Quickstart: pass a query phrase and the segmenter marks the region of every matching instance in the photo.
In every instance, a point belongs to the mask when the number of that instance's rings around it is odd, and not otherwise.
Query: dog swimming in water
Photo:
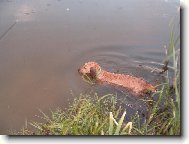
[[[86,75],[93,79],[95,79],[96,83],[107,84],[109,84],[115,86],[119,86],[124,88],[128,90],[136,95],[142,95],[148,92],[154,92],[156,91],[155,87],[151,84],[146,82],[144,79],[136,77],[130,75],[113,73],[103,70],[99,64],[95,62],[88,62],[81,66],[78,71],[82,75]]]

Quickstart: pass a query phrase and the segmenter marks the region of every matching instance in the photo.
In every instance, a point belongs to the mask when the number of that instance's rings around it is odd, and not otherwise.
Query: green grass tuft
[[[75,99],[73,103],[67,110],[63,111],[60,109],[55,110],[57,111],[51,112],[51,117],[47,116],[46,114],[41,111],[41,115],[40,117],[46,122],[41,123],[35,122],[31,122],[30,125],[36,129],[32,131],[31,131],[27,129],[22,129],[22,131],[17,133],[17,134],[22,135],[28,135],[32,134],[39,135],[111,135],[116,134],[114,135],[123,134],[129,134],[131,130],[132,126],[131,122],[125,125],[123,122],[126,112],[118,105],[116,95],[109,94],[104,96],[100,97],[96,94],[92,98],[86,95],[82,95],[77,99]],[[119,113],[123,112],[123,114],[121,118],[119,119]],[[120,120],[117,124],[116,119]]]

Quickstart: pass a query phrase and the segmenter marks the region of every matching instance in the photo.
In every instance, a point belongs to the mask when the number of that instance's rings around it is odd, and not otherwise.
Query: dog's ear
[[[97,74],[97,72],[95,68],[91,67],[90,70],[90,75],[94,80],[96,78]]]

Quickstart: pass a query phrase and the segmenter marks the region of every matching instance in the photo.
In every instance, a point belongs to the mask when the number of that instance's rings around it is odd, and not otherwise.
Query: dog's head
[[[93,77],[95,77],[97,75],[97,71],[98,73],[101,69],[100,65],[95,62],[88,62],[86,63],[78,69],[79,73],[82,75],[89,75]]]

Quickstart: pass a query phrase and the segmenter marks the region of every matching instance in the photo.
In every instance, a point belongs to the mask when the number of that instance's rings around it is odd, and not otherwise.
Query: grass
[[[26,125],[21,131],[17,133],[12,134],[25,135],[116,135],[131,134],[132,122],[125,123],[124,120],[126,113],[126,111],[118,104],[116,96],[111,94],[106,95],[99,97],[96,93],[92,99],[89,95],[82,95],[77,99],[75,99],[73,103],[67,110],[63,111],[60,108],[55,111],[51,111],[51,117],[47,116],[46,114],[41,111],[42,116],[39,116],[46,122],[41,123],[35,122],[31,122],[30,125],[36,129],[33,131],[29,130]],[[121,117],[120,119],[120,113],[123,113]]]
[[[29,123],[31,127],[36,129],[31,130],[28,126],[28,122],[26,125],[21,131],[12,133],[18,135],[181,135],[180,120],[180,66],[179,62],[180,54],[180,48],[176,48],[180,39],[175,37],[172,29],[170,36],[170,42],[167,50],[166,51],[166,56],[163,62],[164,62],[163,72],[166,78],[166,82],[159,85],[157,92],[153,94],[147,102],[148,106],[148,115],[144,122],[141,122],[141,118],[139,114],[133,115],[131,121],[125,121],[126,114],[126,110],[121,105],[116,95],[109,94],[102,96],[97,95],[99,94],[89,95],[81,95],[73,101],[69,108],[64,110],[58,109],[55,111],[51,111],[50,117],[41,111],[41,116],[39,116],[44,122],[33,122]],[[169,70],[168,65],[170,62],[173,66],[173,78],[169,74]],[[90,78],[85,76],[84,79],[91,84],[93,84],[93,82]],[[157,97],[157,100],[154,98]]]
[[[166,51],[166,56],[164,60],[164,69],[166,69],[162,71],[166,72],[166,83],[162,84],[161,85],[160,89],[153,95],[158,95],[158,100],[152,102],[152,108],[149,113],[149,117],[143,125],[141,126],[136,122],[134,124],[133,128],[133,132],[138,135],[180,135],[181,131],[180,124],[181,123],[180,118],[180,112],[181,114],[180,107],[180,66],[179,62],[180,56],[180,48],[176,48],[180,39],[179,35],[176,39],[173,31],[174,27],[172,27],[170,35],[170,40],[168,48]],[[173,72],[174,74],[171,82],[170,79],[168,65],[171,61],[172,62]],[[135,121],[138,121],[139,121],[138,116],[134,116]]]

